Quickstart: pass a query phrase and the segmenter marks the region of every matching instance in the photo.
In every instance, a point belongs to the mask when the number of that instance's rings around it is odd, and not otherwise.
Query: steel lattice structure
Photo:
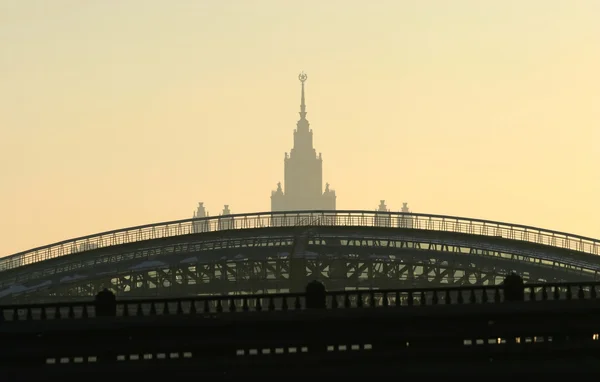
[[[310,279],[321,279],[329,290],[364,288],[370,289],[451,285],[496,285],[507,273],[515,271],[530,281],[579,281],[600,279],[600,240],[533,227],[490,221],[437,215],[363,211],[294,211],[288,212],[242,214],[167,222],[117,230],[69,240],[23,252],[0,259],[0,300],[41,301],[56,298],[92,296],[105,286],[125,297],[281,292],[301,290]]]

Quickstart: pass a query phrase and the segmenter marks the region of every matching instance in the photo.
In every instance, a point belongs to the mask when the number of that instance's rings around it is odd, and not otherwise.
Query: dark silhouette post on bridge
[[[524,288],[524,284],[523,280],[518,274],[512,273],[505,278],[503,283],[504,295],[504,301],[509,302],[524,301],[524,295],[525,293]]]
[[[95,305],[96,317],[112,317],[116,316],[116,294],[105,288],[95,296]]]
[[[315,280],[306,285],[306,309],[326,309],[326,290],[325,286],[320,282]]]

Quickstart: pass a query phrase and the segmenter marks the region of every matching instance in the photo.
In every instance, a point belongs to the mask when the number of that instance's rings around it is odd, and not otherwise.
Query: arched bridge
[[[600,240],[534,227],[478,219],[426,214],[362,211],[291,211],[241,214],[173,221],[121,229],[64,241],[26,251],[0,259],[0,300],[37,302],[55,298],[93,296],[103,287],[109,287],[122,298],[180,295],[282,292],[301,290],[309,279],[321,279],[329,290],[440,286],[445,285],[496,285],[508,272],[517,272],[529,281],[591,281],[599,279],[600,261]]]

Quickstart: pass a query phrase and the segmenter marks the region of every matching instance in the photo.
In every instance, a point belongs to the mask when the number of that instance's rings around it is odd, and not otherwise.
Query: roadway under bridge
[[[0,303],[19,302],[41,302],[58,299],[91,297],[103,288],[111,289],[121,298],[159,297],[228,294],[296,292],[302,290],[309,280],[319,279],[329,290],[372,289],[499,284],[508,273],[515,272],[531,282],[592,281],[600,279],[600,240],[522,225],[449,216],[365,211],[300,211],[302,212],[255,213],[182,220],[121,229],[69,240],[26,251],[0,259]]]

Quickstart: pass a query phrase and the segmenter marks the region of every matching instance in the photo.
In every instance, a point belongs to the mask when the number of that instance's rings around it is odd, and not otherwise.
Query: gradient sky
[[[307,109],[317,151],[324,154],[324,178],[338,194],[338,209],[375,209],[382,198],[396,212],[405,201],[416,212],[455,215],[521,223],[600,238],[600,146],[600,0],[374,0],[362,1],[340,0],[176,0],[0,0],[0,256],[64,239],[126,226],[191,217],[198,201],[203,201],[213,216],[227,203],[234,213],[270,210],[270,192],[283,177],[283,154],[290,149],[300,101],[299,71],[307,72]]]

